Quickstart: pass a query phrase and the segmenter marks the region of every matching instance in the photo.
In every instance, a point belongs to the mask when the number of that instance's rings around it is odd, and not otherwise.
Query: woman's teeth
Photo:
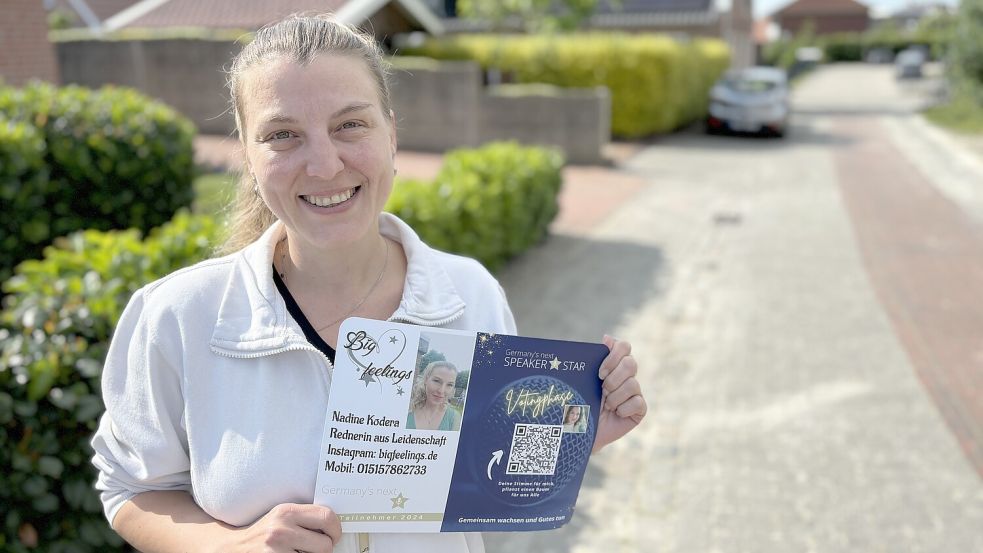
[[[341,193],[335,194],[331,196],[301,196],[302,199],[313,205],[320,207],[331,207],[349,200],[354,194],[357,187]]]

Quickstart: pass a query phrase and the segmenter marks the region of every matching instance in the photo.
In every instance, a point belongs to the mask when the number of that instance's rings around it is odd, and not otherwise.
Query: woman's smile
[[[359,185],[339,193],[335,193],[330,195],[300,195],[299,198],[309,206],[319,212],[323,213],[328,212],[332,213],[342,211],[348,207],[354,202],[363,186]]]

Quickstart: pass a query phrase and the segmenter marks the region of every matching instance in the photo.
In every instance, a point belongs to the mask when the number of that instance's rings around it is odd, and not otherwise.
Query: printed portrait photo
[[[562,423],[563,433],[585,433],[587,429],[589,410],[589,405],[566,405],[563,412]]]
[[[422,332],[418,348],[416,370],[413,382],[406,423],[406,429],[446,431],[459,431],[463,417],[471,366],[475,345],[475,337]]]

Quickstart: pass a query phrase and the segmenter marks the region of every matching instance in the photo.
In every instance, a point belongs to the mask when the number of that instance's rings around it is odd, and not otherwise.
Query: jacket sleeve
[[[505,334],[510,334],[514,335],[518,334],[517,327],[513,314],[508,303],[504,289],[498,284],[498,289],[501,296],[501,305],[500,324],[503,326],[501,332]]]
[[[98,471],[96,487],[100,491],[106,517],[111,524],[122,505],[139,493],[155,490],[191,490],[187,434],[184,422],[184,406],[180,366],[181,350],[178,327],[166,312],[156,313],[148,308],[145,290],[140,290],[132,296],[116,328],[102,373],[102,392],[106,409],[92,443],[94,451],[93,463]]]

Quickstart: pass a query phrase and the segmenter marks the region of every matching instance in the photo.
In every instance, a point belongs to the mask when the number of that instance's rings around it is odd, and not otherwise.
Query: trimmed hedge
[[[715,81],[729,66],[729,50],[723,41],[712,39],[698,39],[684,43],[661,35],[632,35],[620,33],[584,33],[565,35],[457,35],[429,40],[417,48],[410,48],[401,53],[447,60],[475,60],[484,67],[502,70],[521,83],[545,83],[565,87],[584,87],[607,86],[612,96],[612,133],[620,137],[638,137],[672,130],[702,117],[707,109],[709,91]]]
[[[37,251],[49,240],[50,212],[45,209],[46,200],[52,193],[47,168],[44,163],[45,142],[40,132],[31,124],[9,121],[0,114],[0,202],[4,207],[4,216],[0,222],[0,281],[8,277],[12,268],[26,254]]]
[[[4,505],[0,551],[28,553],[23,537],[35,535],[40,551],[85,553],[122,550],[123,542],[106,524],[98,496],[93,487],[96,472],[89,462],[93,454],[89,441],[104,407],[99,394],[101,372],[112,331],[132,293],[143,284],[210,255],[220,227],[209,217],[193,217],[182,211],[171,222],[152,232],[144,241],[137,230],[101,232],[92,230],[76,233],[45,249],[44,260],[23,262],[3,289],[8,294],[2,316],[0,363],[0,461],[6,469],[0,473],[0,504]]]
[[[545,236],[549,224],[558,212],[557,198],[561,184],[562,155],[551,149],[521,146],[513,142],[497,142],[472,150],[456,150],[446,154],[443,166],[433,181],[401,180],[394,189],[385,209],[400,217],[416,230],[423,240],[435,248],[476,258],[492,271],[501,267],[507,260],[532,246]]]
[[[167,222],[179,208],[190,205],[194,172],[192,142],[196,130],[190,122],[168,107],[130,89],[106,87],[97,91],[74,86],[61,88],[39,83],[20,89],[0,88],[0,112],[19,125],[14,132],[8,123],[0,140],[0,159],[17,158],[25,149],[37,153],[40,139],[43,168],[32,161],[16,175],[11,176],[6,168],[0,170],[5,217],[0,222],[0,242],[4,247],[0,263],[0,277],[5,277],[18,260],[34,258],[55,238],[82,229],[138,228],[145,231]],[[29,144],[19,145],[14,134],[21,134]],[[25,130],[23,126],[35,126],[36,133]]]
[[[96,475],[89,461],[93,454],[89,442],[104,408],[100,395],[100,378],[112,331],[132,293],[144,284],[209,256],[222,237],[222,226],[213,218],[180,212],[168,223],[143,238],[138,230],[77,232],[44,249],[44,259],[23,262],[3,287],[7,295],[0,317],[0,461],[6,469],[0,473],[0,525],[0,551],[16,553],[40,552],[81,553],[125,551],[123,543],[105,522],[98,496],[92,486]],[[552,150],[500,143],[473,150],[450,152],[437,178],[432,182],[400,181],[387,207],[410,223],[425,240],[439,248],[470,255],[494,267],[540,240],[556,214],[562,157]]]

